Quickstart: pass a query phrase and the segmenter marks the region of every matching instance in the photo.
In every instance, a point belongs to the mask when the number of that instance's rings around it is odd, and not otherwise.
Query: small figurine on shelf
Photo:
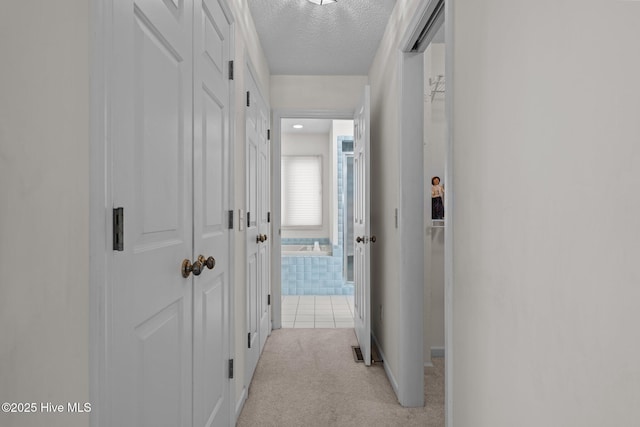
[[[440,178],[435,175],[432,179],[432,187],[431,191],[432,203],[432,219],[444,219],[444,206],[443,202],[444,192],[444,187],[440,183]]]

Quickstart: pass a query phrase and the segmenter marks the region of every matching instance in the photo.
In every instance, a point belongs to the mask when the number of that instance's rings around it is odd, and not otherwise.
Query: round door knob
[[[262,236],[260,233],[256,238],[256,243],[258,243],[262,242]]]
[[[202,263],[199,260],[194,263],[193,264],[192,268],[192,272],[194,276],[199,276],[201,273],[204,267]]]
[[[198,276],[202,273],[203,265],[199,260],[192,264],[190,260],[184,259],[182,263],[181,270],[182,276],[187,279],[192,272],[196,276]]]
[[[266,242],[268,238],[266,234],[264,235],[263,236],[263,243],[265,240]]]
[[[211,256],[207,257],[206,259],[203,255],[199,255],[198,260],[203,266],[203,268],[206,267],[209,269],[213,269],[214,268],[216,264],[216,259]]]
[[[361,243],[365,240],[359,236],[356,238],[356,242],[359,243]]]
[[[184,259],[182,263],[181,270],[182,275],[184,278],[188,278],[192,271],[192,266],[193,268],[191,261],[187,259]]]
[[[373,243],[377,242],[376,241],[376,237],[374,234],[372,237],[371,235],[370,241]]]

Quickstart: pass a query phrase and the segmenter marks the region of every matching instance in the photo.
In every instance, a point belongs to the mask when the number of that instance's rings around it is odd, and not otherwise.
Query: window
[[[283,156],[281,165],[282,177],[282,226],[287,227],[322,227],[322,165],[321,156]]]

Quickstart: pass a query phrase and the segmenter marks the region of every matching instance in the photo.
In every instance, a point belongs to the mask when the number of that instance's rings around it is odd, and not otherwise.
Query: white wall
[[[453,184],[455,192],[453,219],[453,426],[632,426],[640,421],[640,341],[638,337],[640,289],[640,198],[637,191],[640,180],[640,57],[638,53],[640,2],[624,1],[574,0],[560,1],[455,1],[449,11],[453,29]]]
[[[445,75],[445,46],[441,43],[431,43],[424,53],[424,77],[425,81],[424,118],[424,134],[425,222],[427,226],[425,244],[425,306],[424,326],[425,336],[423,352],[425,363],[430,363],[432,349],[443,351],[445,344],[444,305],[444,228],[431,228],[431,200],[430,193],[432,176],[440,177],[442,185],[446,187],[445,176],[445,157],[447,145],[444,94],[436,93],[432,101],[429,79],[436,80],[438,75]]]
[[[401,328],[400,315],[400,293],[402,289],[400,281],[400,260],[398,255],[400,250],[399,230],[396,226],[395,211],[399,206],[398,195],[401,189],[399,178],[399,139],[401,132],[398,119],[400,84],[400,39],[415,13],[419,0],[398,0],[393,11],[369,73],[369,80],[371,87],[371,184],[373,191],[371,202],[371,231],[376,235],[378,243],[372,246],[371,258],[372,268],[371,280],[372,292],[371,298],[372,330],[385,356],[385,367],[397,381],[400,374],[400,356],[399,352]]]
[[[0,50],[2,57],[0,88],[0,326],[0,402],[89,402],[89,335],[88,331],[89,269],[89,17],[88,1],[67,0],[55,2],[5,2],[0,17]],[[0,426],[88,426],[88,415],[6,414],[0,412]]]
[[[271,77],[271,105],[273,109],[306,110],[354,110],[359,101],[364,87],[367,83],[367,76],[297,76],[275,75]]]
[[[281,136],[281,156],[320,156],[322,168],[322,227],[314,229],[282,228],[282,238],[330,238],[330,201],[332,197],[330,185],[331,179],[330,172],[331,168],[330,145],[330,138],[329,133],[283,133]]]
[[[235,160],[234,165],[235,219],[238,224],[238,210],[242,209],[246,213],[246,161],[245,152],[246,122],[245,107],[246,103],[245,74],[245,61],[249,60],[254,68],[256,79],[265,102],[269,105],[270,94],[269,89],[269,81],[270,77],[267,62],[262,49],[248,5],[248,0],[228,0],[235,19],[235,64],[234,69],[235,107],[234,150]],[[236,390],[236,397],[237,404],[242,403],[241,399],[246,396],[247,390],[242,388],[246,378],[244,373],[247,325],[246,327],[246,240],[245,231],[240,231],[239,227],[235,227],[235,289],[234,302],[235,314],[234,318],[235,326],[235,366],[240,367],[234,371]]]

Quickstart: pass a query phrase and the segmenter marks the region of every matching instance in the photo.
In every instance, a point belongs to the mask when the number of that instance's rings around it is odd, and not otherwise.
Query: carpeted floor
[[[350,346],[358,344],[353,329],[282,329],[274,331],[267,341],[249,390],[249,395],[236,426],[276,426],[280,427],[315,426],[397,426],[444,427],[444,359],[434,359],[434,367],[425,369],[425,388],[426,406],[422,408],[404,408],[399,405],[381,363],[368,368],[362,363],[355,363]]]

